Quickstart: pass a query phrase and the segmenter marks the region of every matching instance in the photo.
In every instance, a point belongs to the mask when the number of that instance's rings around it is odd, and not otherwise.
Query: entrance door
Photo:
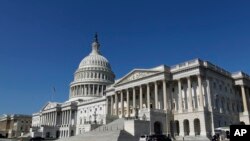
[[[154,130],[155,134],[162,134],[162,126],[160,122],[158,121],[157,120],[154,124]]]
[[[46,138],[49,138],[50,136],[50,132],[46,132]]]

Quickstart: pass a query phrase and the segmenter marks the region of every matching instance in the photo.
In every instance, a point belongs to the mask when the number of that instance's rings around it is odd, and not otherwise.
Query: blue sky
[[[134,68],[149,68],[164,64],[171,66],[195,58],[200,58],[209,61],[222,67],[227,70],[232,72],[240,70],[250,73],[249,57],[250,47],[250,1],[230,1],[226,0],[202,1],[198,0],[180,1],[181,0],[173,1],[161,0],[157,1],[147,0],[128,0],[124,1],[110,0],[103,1],[91,0],[42,0],[38,1],[30,0],[0,0],[0,114],[7,113],[17,113],[30,114],[34,112],[39,111],[46,102],[51,100],[51,95],[55,86],[56,90],[55,101],[62,102],[68,99],[69,88],[69,84],[73,79],[73,74],[80,62],[90,51],[94,33],[98,31],[102,53],[110,62],[113,70],[118,78],[124,75]]]

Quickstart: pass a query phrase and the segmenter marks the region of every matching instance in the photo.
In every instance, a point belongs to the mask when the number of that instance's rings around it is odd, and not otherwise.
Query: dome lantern
[[[95,33],[94,40],[92,44],[92,50],[91,54],[100,54],[99,47],[100,49],[100,45],[98,41],[98,35],[99,34]]]

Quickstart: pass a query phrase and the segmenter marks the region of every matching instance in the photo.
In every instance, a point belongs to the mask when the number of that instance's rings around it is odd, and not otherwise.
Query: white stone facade
[[[39,112],[33,115],[33,132],[40,132],[43,137],[62,138],[82,134],[109,122],[116,118],[126,118],[142,120],[148,122],[142,122],[140,126],[148,123],[149,130],[144,130],[153,133],[160,133],[169,134],[176,139],[184,137],[205,138],[210,138],[214,133],[214,129],[218,127],[242,123],[249,124],[249,117],[250,101],[249,97],[250,87],[250,77],[243,72],[231,73],[207,61],[196,59],[189,61],[170,67],[163,65],[150,69],[135,69],[120,79],[114,81],[115,76],[107,59],[100,54],[99,44],[96,36],[92,46],[92,52],[82,60],[74,75],[74,81],[70,83],[70,87],[69,100],[63,103],[50,102]],[[138,129],[141,130],[141,127],[136,127],[137,123],[132,121],[127,127],[131,133],[136,133]]]
[[[105,90],[107,86],[114,83],[115,76],[107,59],[101,55],[100,50],[100,45],[96,35],[93,43],[92,44],[92,49],[91,53],[87,56],[80,62],[79,66],[74,74],[74,80],[70,83],[70,87],[69,100],[63,103],[49,102],[42,108],[40,112],[33,114],[33,122],[31,131],[33,136],[41,136],[47,138],[63,138],[68,137],[87,132],[103,124],[106,124],[106,107]]]
[[[115,115],[121,117],[135,118],[136,112],[136,108],[139,112],[138,116],[140,119],[149,120],[151,123],[151,133],[162,133],[169,134],[176,138],[189,137],[210,137],[214,134],[214,130],[216,127],[227,126],[234,124],[238,124],[242,123],[249,124],[249,108],[250,104],[249,99],[250,78],[247,74],[240,72],[232,74],[219,67],[214,65],[209,62],[198,59],[189,61],[171,67],[161,66],[151,69],[135,69],[109,87],[106,91],[108,102],[108,114]],[[157,131],[159,127],[161,131]],[[162,115],[163,112],[166,116]]]

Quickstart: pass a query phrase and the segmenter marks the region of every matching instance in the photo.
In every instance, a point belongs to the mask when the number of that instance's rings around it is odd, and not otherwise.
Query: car
[[[40,137],[34,137],[29,140],[31,141],[41,141],[45,139],[41,137]]]
[[[148,141],[148,137],[150,136],[146,135],[142,135],[141,137],[140,135],[139,141]]]
[[[165,135],[159,135],[155,134],[157,135],[151,135],[149,136],[147,141],[170,141],[172,140]]]

